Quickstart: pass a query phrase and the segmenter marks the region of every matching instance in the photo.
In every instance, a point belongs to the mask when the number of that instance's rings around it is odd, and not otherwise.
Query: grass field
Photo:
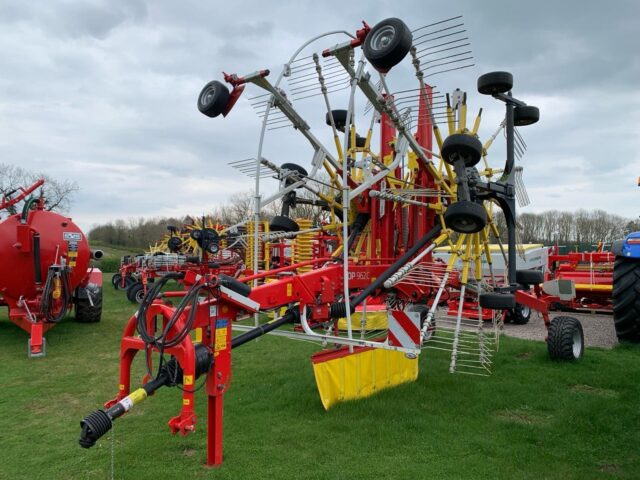
[[[165,423],[180,410],[180,391],[164,389],[115,423],[113,435],[108,434],[90,451],[78,447],[79,420],[115,395],[118,382],[118,351],[121,328],[136,308],[125,300],[123,292],[114,292],[105,278],[105,309],[100,324],[77,324],[68,319],[47,334],[47,358],[29,360],[26,356],[27,335],[0,315],[0,479],[111,479],[112,447],[115,479],[215,478],[220,479],[425,479],[542,479],[640,478],[640,347],[620,346],[611,351],[588,349],[583,360],[573,365],[549,362],[544,344],[503,337],[491,378],[447,374],[448,356],[428,350],[420,357],[421,371],[417,382],[386,391],[365,400],[343,404],[325,413],[318,398],[309,357],[315,345],[268,336],[234,351],[233,385],[225,398],[225,462],[220,469],[205,468],[205,393],[198,394],[199,429],[188,437],[171,436]]]

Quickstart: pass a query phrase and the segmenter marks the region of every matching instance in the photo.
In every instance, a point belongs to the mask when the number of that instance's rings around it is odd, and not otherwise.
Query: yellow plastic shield
[[[323,351],[312,355],[313,370],[323,406],[327,410],[339,402],[367,397],[381,390],[416,380],[418,375],[418,359],[408,359],[404,353],[377,348],[365,347],[356,347],[353,353],[349,353],[348,346],[338,350]]]

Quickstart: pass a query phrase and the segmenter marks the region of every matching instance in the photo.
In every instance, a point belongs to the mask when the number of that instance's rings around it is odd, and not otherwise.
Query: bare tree
[[[67,212],[71,206],[71,199],[73,194],[79,190],[77,183],[69,180],[57,180],[43,173],[34,173],[13,165],[5,164],[0,164],[0,196],[6,196],[20,187],[28,187],[40,179],[44,179],[45,183],[42,189],[44,200],[45,209],[54,211]],[[9,208],[10,213],[15,213],[18,208],[18,204]]]

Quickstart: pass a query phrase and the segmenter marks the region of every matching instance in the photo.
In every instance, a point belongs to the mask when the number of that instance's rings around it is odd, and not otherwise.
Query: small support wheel
[[[119,290],[122,280],[122,275],[119,273],[115,273],[117,274],[114,274],[111,280],[111,282],[115,290]]]
[[[444,213],[444,219],[446,226],[459,233],[476,233],[482,230],[487,225],[487,215],[483,206],[471,201],[459,201],[448,206]]]
[[[172,237],[168,240],[167,244],[170,251],[174,253],[179,252],[182,244],[182,240],[178,237]]]
[[[492,95],[500,93],[505,93],[511,90],[513,86],[513,75],[508,72],[499,71],[495,72],[491,72],[480,76],[477,81],[477,86],[479,93],[486,95]]]
[[[551,359],[553,360],[574,361],[579,359],[583,356],[584,350],[584,336],[581,323],[576,318],[565,316],[558,316],[552,320],[548,330],[547,348]]]
[[[201,113],[212,118],[216,117],[225,111],[225,110],[230,98],[230,94],[228,89],[225,85],[218,81],[214,80],[206,84],[202,90],[198,98],[198,108]]]
[[[514,126],[525,126],[533,124],[539,121],[540,114],[538,108],[534,106],[516,106],[514,109]]]
[[[299,231],[299,225],[295,221],[288,217],[279,215],[281,216],[274,216],[269,225],[269,230],[273,232],[295,232]]]
[[[506,318],[506,322],[512,323],[516,325],[523,325],[528,323],[531,317],[531,307],[524,305],[518,303],[513,310],[508,312]]]
[[[331,112],[327,112],[325,119],[327,125],[331,126],[331,117],[333,118],[333,122],[337,130],[344,131],[346,126],[347,116],[347,110],[338,109],[336,110],[331,110]]]
[[[511,294],[507,293],[485,293],[480,295],[479,299],[480,307],[495,310],[505,310],[514,309],[516,305],[515,296]]]
[[[281,169],[291,171],[296,173],[298,177],[303,178],[308,176],[308,172],[301,166],[294,163],[285,163],[280,166]],[[288,176],[285,181],[285,186],[289,186],[296,182],[292,177]]]
[[[544,273],[538,270],[516,270],[516,282],[523,285],[537,285],[544,282]]]
[[[481,160],[483,151],[483,146],[479,139],[474,136],[466,134],[451,134],[444,140],[441,151],[441,156],[444,161],[452,165],[459,160],[463,160],[466,167],[473,167]]]
[[[366,36],[363,46],[363,51],[364,55],[374,68],[383,73],[388,71],[403,60],[411,48],[413,38],[410,30],[406,24],[401,20],[397,18],[388,18],[377,23]]]
[[[126,293],[127,299],[131,302],[141,303],[142,299],[144,296],[144,285],[140,282],[136,282],[127,287]]]
[[[102,289],[99,289],[98,293],[92,297],[93,306],[89,298],[80,298],[75,301],[75,321],[79,323],[95,323],[100,322],[101,318],[103,298],[102,293]]]

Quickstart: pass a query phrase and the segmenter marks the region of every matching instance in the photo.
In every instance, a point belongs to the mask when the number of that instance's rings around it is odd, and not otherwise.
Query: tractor
[[[613,288],[612,292],[613,314],[617,337],[621,341],[640,343],[640,232],[630,232],[625,239],[613,242],[611,250],[615,257],[613,272]],[[637,183],[640,185],[640,178]]]

